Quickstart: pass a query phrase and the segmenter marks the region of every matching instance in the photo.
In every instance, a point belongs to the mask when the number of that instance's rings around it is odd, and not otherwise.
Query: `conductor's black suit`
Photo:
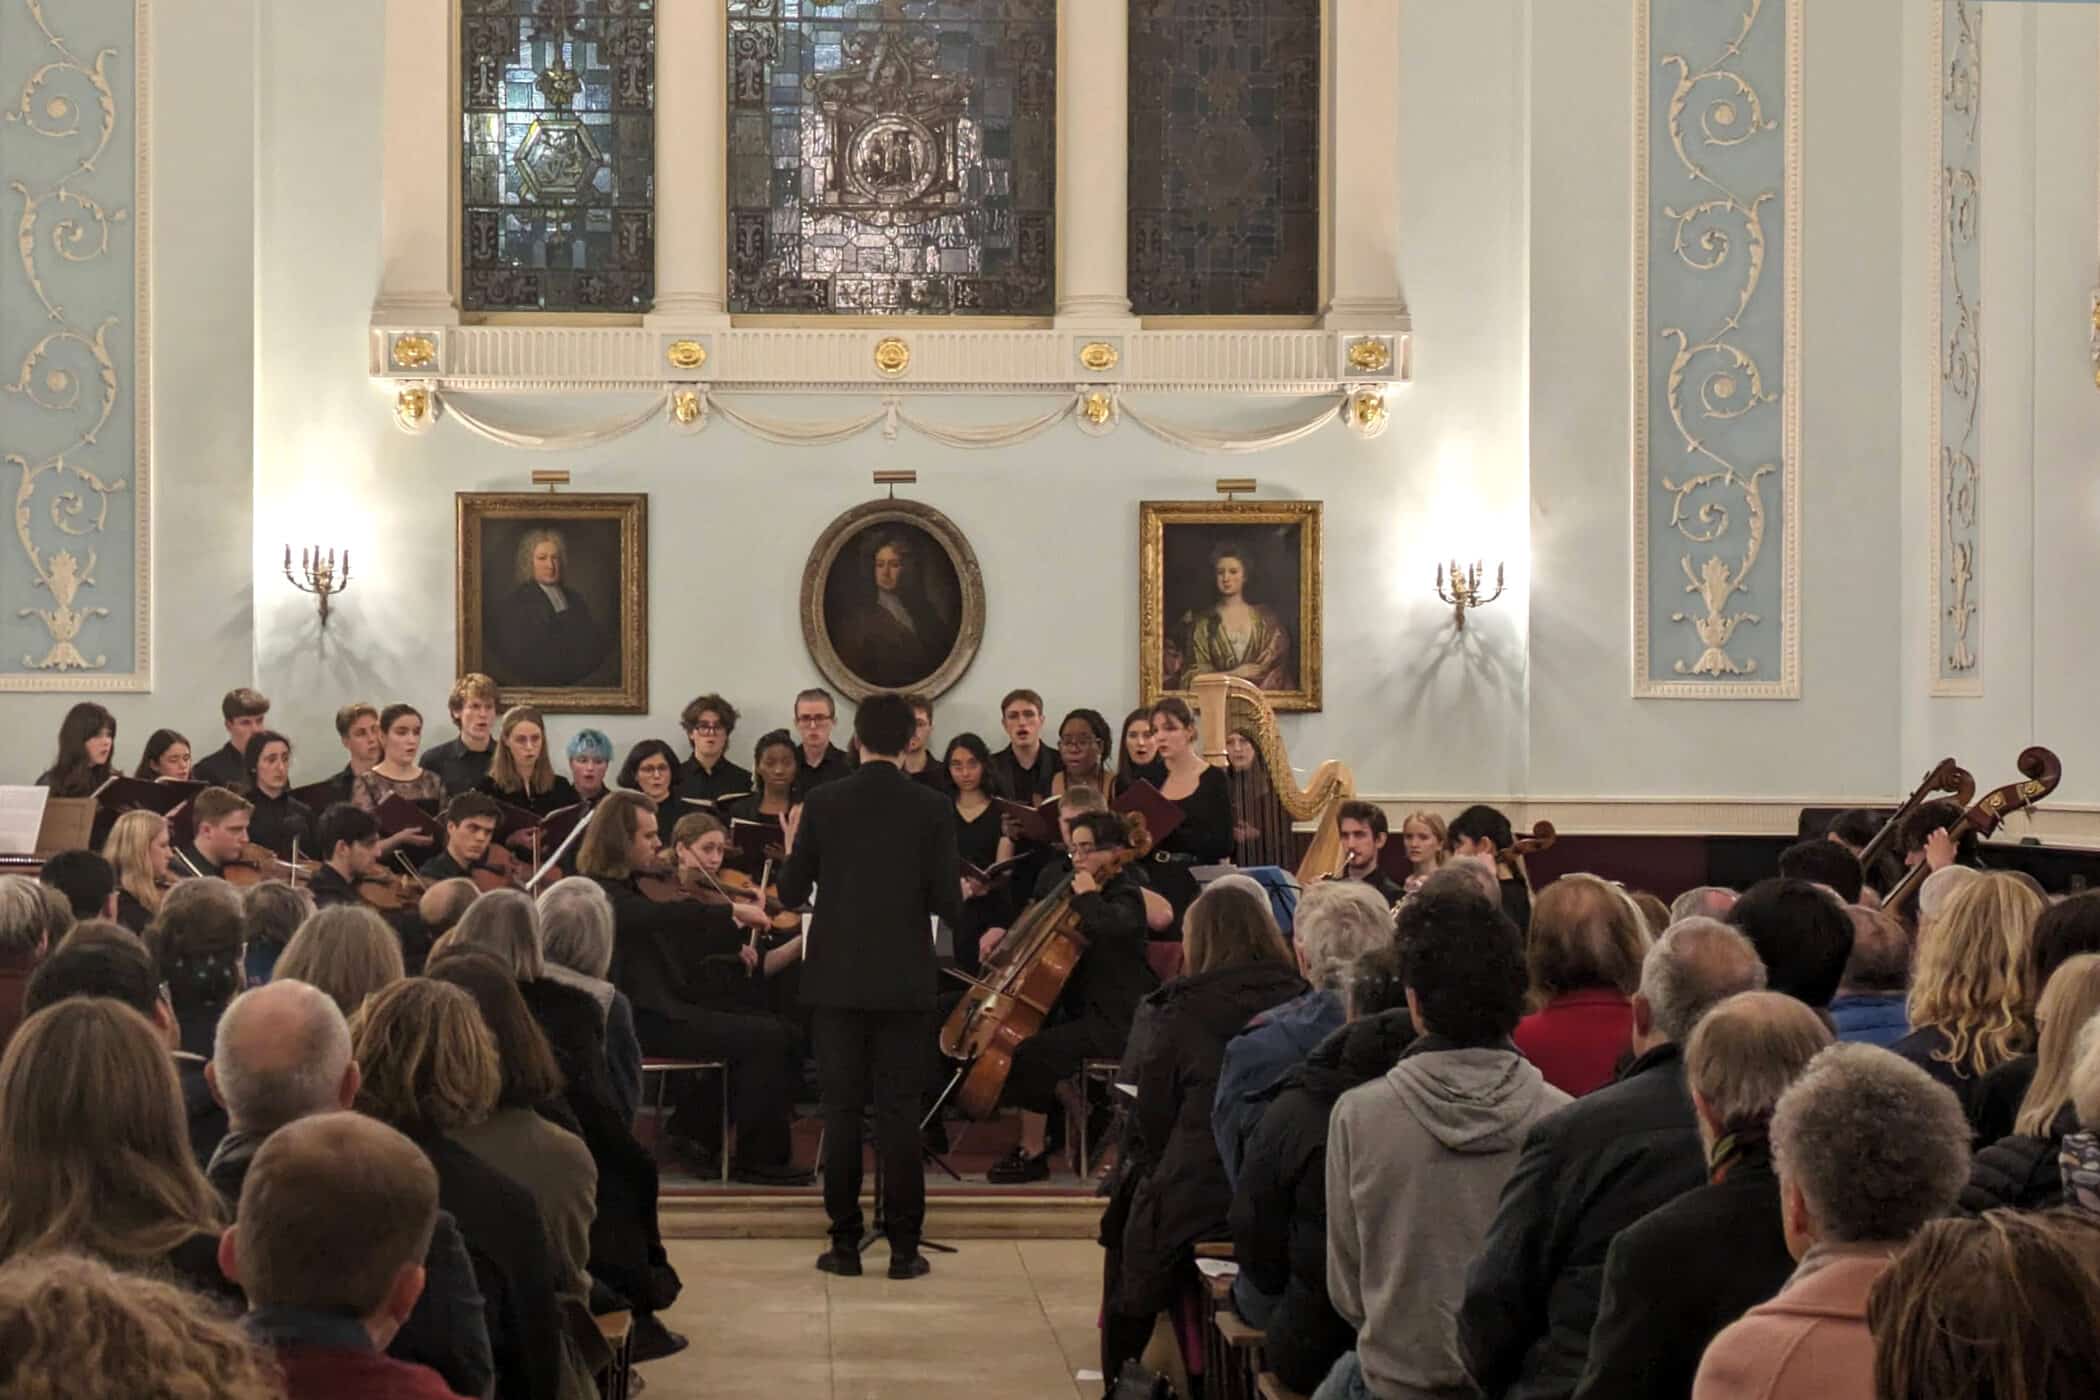
[[[834,1245],[856,1251],[861,1233],[862,1110],[873,1091],[877,1144],[884,1170],[884,1216],[893,1255],[915,1254],[922,1230],[925,1198],[917,1121],[937,979],[931,920],[937,914],[954,926],[961,922],[959,865],[952,803],[883,760],[867,760],[849,776],[808,793],[792,848],[778,883],[780,899],[794,908],[816,888],[816,906],[805,947],[800,998],[811,1011],[825,1123],[824,1192]]]

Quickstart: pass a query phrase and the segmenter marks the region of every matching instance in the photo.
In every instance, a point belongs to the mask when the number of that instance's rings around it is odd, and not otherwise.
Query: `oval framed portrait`
[[[940,511],[916,501],[886,499],[857,506],[835,519],[817,539],[805,568],[801,591],[801,615],[806,644],[823,675],[853,702],[884,690],[917,692],[932,699],[953,686],[968,669],[982,642],[985,618],[983,577],[977,558],[962,531]]]

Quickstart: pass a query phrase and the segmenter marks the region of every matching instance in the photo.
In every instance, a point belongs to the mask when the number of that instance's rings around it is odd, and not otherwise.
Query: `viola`
[[[1994,833],[2008,815],[2034,807],[2057,789],[2062,777],[2061,761],[2050,749],[2033,745],[2020,754],[2015,765],[2024,779],[1995,788],[1946,830],[1949,837],[1957,843],[1970,832],[1984,838]],[[1902,916],[1930,872],[1927,862],[1922,859],[1908,869],[1884,901],[1884,908]]]

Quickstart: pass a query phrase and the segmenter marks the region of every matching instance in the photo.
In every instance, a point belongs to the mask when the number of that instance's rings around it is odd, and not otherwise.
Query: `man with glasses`
[[[681,713],[681,725],[691,744],[692,756],[681,765],[675,778],[674,795],[696,805],[719,811],[733,801],[749,795],[753,789],[752,773],[724,757],[738,719],[738,711],[719,694],[707,693],[692,699]]]
[[[799,738],[798,771],[791,788],[792,799],[799,804],[814,789],[848,775],[852,767],[845,752],[830,743],[836,717],[835,702],[829,692],[821,688],[810,688],[799,693],[794,703],[794,727]]]

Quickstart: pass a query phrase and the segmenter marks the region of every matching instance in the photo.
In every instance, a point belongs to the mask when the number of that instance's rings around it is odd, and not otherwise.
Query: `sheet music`
[[[0,786],[0,854],[15,855],[34,855],[50,790],[41,786]]]

